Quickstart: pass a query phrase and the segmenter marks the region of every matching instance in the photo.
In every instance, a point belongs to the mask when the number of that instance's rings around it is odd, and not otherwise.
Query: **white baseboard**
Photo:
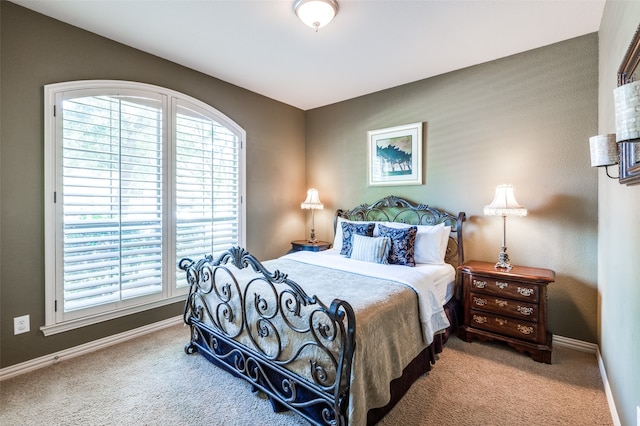
[[[614,426],[621,426],[615,403],[608,380],[604,364],[597,344],[582,341],[562,336],[553,335],[553,344],[559,346],[567,347],[572,349],[590,353],[592,353],[596,356],[600,373],[602,379],[607,400]]]
[[[617,412],[615,401],[611,390],[603,360],[602,359],[601,354],[598,347],[596,354],[597,359],[600,372],[611,415],[614,426],[621,426],[621,422]]]
[[[557,335],[553,335],[552,341],[553,345],[561,346],[580,351],[589,353],[596,354],[598,348],[597,344],[566,337]]]
[[[21,363],[0,369],[0,381],[42,368],[56,363],[60,361],[69,359],[96,351],[125,341],[130,340],[155,331],[182,323],[183,319],[182,315],[158,322],[121,333],[93,341],[85,344],[70,348]]]

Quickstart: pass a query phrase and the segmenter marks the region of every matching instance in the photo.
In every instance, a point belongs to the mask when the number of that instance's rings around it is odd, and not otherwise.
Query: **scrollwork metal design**
[[[522,333],[523,334],[528,335],[533,333],[534,329],[532,326],[527,326],[518,324],[517,327],[518,331]]]
[[[534,294],[535,290],[536,289],[525,287],[526,288],[520,287],[519,286],[517,290],[518,292],[518,293],[524,296],[528,297]]]
[[[518,305],[517,307],[517,311],[522,314],[528,316],[532,314],[534,310],[535,309],[531,307],[527,307]]]
[[[473,280],[473,285],[474,287],[482,289],[486,287],[487,283],[486,281],[482,281],[474,279]]]
[[[184,321],[191,326],[191,342],[184,348],[187,353],[202,352],[213,362],[250,382],[284,407],[296,411],[315,424],[346,425],[352,362],[355,344],[355,315],[349,303],[336,299],[328,307],[314,296],[309,296],[285,274],[278,271],[270,272],[245,249],[234,247],[214,260],[210,255],[197,262],[182,258],[178,266],[185,271],[190,288],[184,311]],[[239,270],[251,267],[255,273],[250,278],[231,269],[230,264]]]
[[[404,223],[411,225],[435,225],[443,223],[447,226],[451,226],[451,234],[445,256],[445,261],[455,266],[464,264],[464,253],[462,241],[462,229],[463,223],[466,219],[466,214],[462,211],[456,216],[449,213],[424,204],[416,204],[397,196],[388,196],[370,205],[363,204],[351,210],[338,210],[334,219],[334,231],[337,224],[337,217],[358,221],[390,221]]]
[[[496,286],[502,290],[503,290],[509,286],[510,285],[506,282],[504,282],[496,281]]]
[[[487,318],[488,317],[484,316],[473,315],[473,319],[476,323],[481,324],[487,323]]]
[[[478,306],[485,306],[488,302],[488,300],[483,298],[473,297],[473,299],[474,303]]]
[[[499,325],[501,326],[505,326],[508,322],[508,320],[500,318],[495,318],[495,322]]]

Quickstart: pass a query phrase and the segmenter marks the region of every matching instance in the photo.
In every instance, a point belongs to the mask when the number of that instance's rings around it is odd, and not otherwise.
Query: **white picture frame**
[[[371,131],[367,131],[368,151],[368,186],[381,186],[422,185],[422,133],[423,123],[419,122]]]

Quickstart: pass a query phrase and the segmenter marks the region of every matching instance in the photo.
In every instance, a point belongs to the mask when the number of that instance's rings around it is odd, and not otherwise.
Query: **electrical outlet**
[[[23,315],[25,316],[15,317],[14,320],[14,335],[20,334],[22,333],[26,333],[30,331],[30,316],[28,315]]]

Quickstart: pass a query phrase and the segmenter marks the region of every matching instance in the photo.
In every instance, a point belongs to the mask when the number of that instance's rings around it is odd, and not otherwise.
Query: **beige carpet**
[[[142,338],[0,382],[0,425],[191,425],[196,424],[225,425],[306,425],[306,421],[292,413],[273,413],[267,399],[251,394],[249,384],[215,367],[199,355],[186,355],[182,349],[188,338],[188,328],[174,326]],[[556,425],[612,425],[602,384],[594,355],[559,347],[554,348],[552,365],[541,364],[500,344],[474,342],[468,343],[452,338],[432,371],[418,380],[391,413],[384,418],[380,425],[520,425],[533,424]]]

